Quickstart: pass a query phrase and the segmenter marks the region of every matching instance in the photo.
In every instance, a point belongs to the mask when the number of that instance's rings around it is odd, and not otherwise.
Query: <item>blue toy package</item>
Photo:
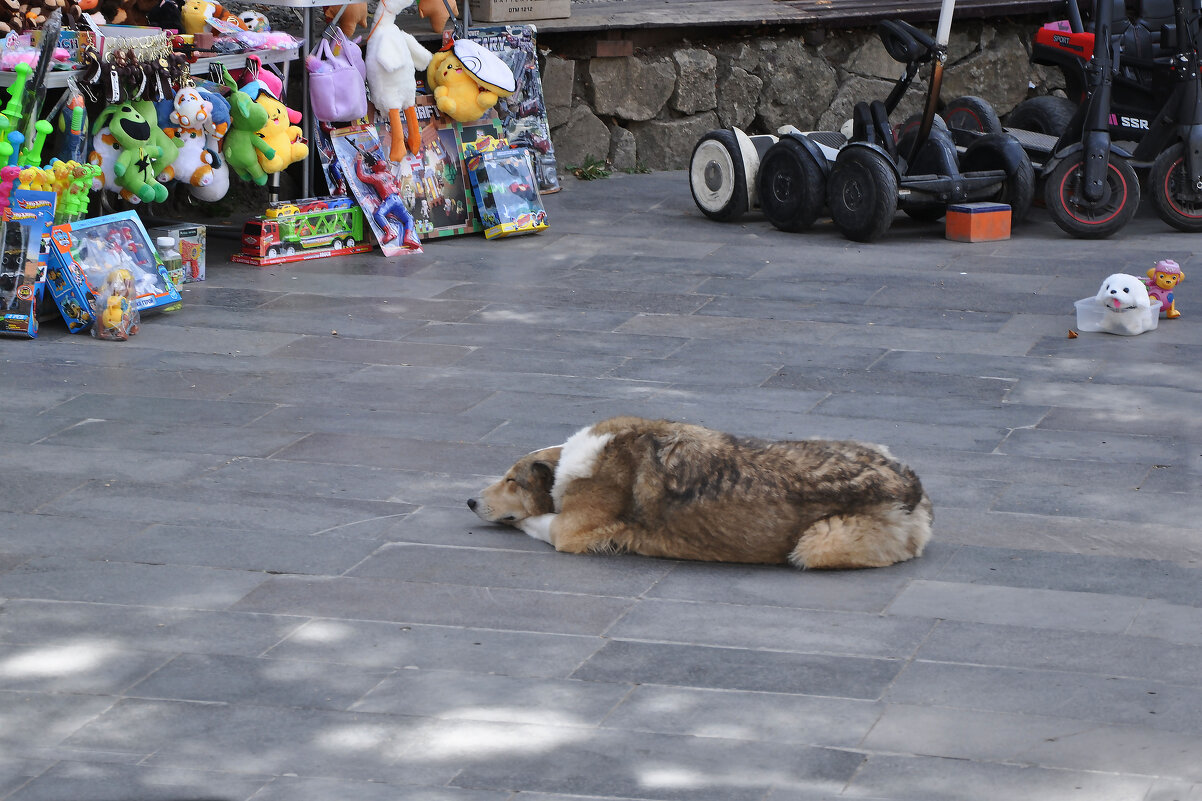
[[[56,195],[52,192],[12,189],[3,208],[0,223],[0,334],[34,338],[38,332],[37,306],[42,301],[46,264],[46,254],[43,242],[55,213]]]
[[[468,158],[467,168],[481,221],[485,227],[484,237],[490,239],[541,231],[548,227],[546,212],[542,204],[529,153],[525,149],[507,148],[478,152]]]
[[[133,278],[137,309],[142,314],[167,309],[180,303],[182,297],[169,280],[166,270],[143,224],[132,210],[55,226],[51,230],[50,262],[47,272],[47,284],[70,332],[84,331],[93,321],[96,295],[108,282],[115,270],[127,270]]]

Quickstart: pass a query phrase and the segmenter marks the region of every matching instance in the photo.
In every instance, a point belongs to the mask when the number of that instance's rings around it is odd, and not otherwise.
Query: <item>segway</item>
[[[919,122],[895,139],[885,102],[858,103],[853,110],[853,133],[848,143],[840,150],[827,180],[827,202],[833,223],[849,240],[873,242],[888,230],[899,207],[916,220],[936,220],[943,216],[950,203],[992,201],[1010,204],[1015,223],[1024,217],[1033,199],[1035,178],[1030,159],[1018,141],[1006,133],[990,133],[974,138],[961,156],[947,128],[935,122],[955,0],[943,0],[935,39],[901,20],[882,22],[878,29],[886,48],[896,60],[932,64],[925,109]]]
[[[695,204],[710,219],[723,222],[737,220],[751,209],[758,207],[757,188],[757,176],[762,156],[778,138],[770,135],[749,135],[737,128],[713,130],[702,136],[695,147],[690,161],[689,172],[690,187]]]

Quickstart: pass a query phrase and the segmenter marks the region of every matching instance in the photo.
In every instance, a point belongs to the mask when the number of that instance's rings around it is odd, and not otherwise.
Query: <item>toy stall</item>
[[[105,340],[123,341],[139,332],[146,316],[182,308],[184,284],[205,279],[210,210],[240,188],[264,187],[267,199],[234,234],[240,243],[231,260],[252,267],[377,251],[384,259],[414,254],[443,236],[474,235],[495,239],[540,232],[549,226],[540,195],[560,189],[538,71],[535,27],[529,23],[474,27],[452,0],[421,0],[419,14],[442,39],[431,52],[396,21],[414,0],[382,0],[370,21],[363,3],[328,6],[320,0],[262,0],[245,9],[226,8],[211,0],[43,0],[45,8],[33,2],[0,9],[0,334],[33,339],[47,323]],[[296,8],[302,35],[274,30],[264,7]],[[298,189],[281,198],[280,177],[286,170]],[[313,10],[324,7],[326,26],[314,36]]]

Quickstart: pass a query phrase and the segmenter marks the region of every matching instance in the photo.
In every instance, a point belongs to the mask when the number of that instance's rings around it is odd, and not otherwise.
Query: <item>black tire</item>
[[[1076,104],[1066,98],[1052,95],[1033,97],[1021,102],[1006,116],[1006,127],[1041,133],[1059,138],[1067,129],[1076,111]]]
[[[949,101],[941,111],[941,115],[949,129],[970,131],[986,134],[1003,132],[1003,128],[997,115],[991,105],[979,97],[971,96],[962,96]]]
[[[1033,167],[1028,159],[1023,159],[1016,169],[1010,170],[1006,181],[995,199],[996,202],[1009,204],[1011,208],[1011,215],[1012,224],[1017,225],[1024,220],[1034,200],[1036,191],[1036,177]]]
[[[880,238],[891,225],[897,209],[898,197],[898,181],[892,166],[883,155],[864,147],[851,147],[841,151],[828,179],[827,197],[833,222],[845,237],[854,241],[872,242]]]
[[[763,156],[757,178],[760,206],[768,220],[778,229],[788,232],[799,232],[808,229],[821,213],[825,199],[825,177],[822,170],[802,144],[787,135],[774,144]]]
[[[1193,190],[1190,185],[1185,162],[1185,149],[1182,143],[1178,142],[1162,152],[1155,160],[1148,177],[1148,187],[1156,213],[1164,221],[1177,230],[1189,233],[1202,232],[1202,193]]]
[[[723,129],[708,132],[700,139],[695,147],[690,161],[689,176],[691,192],[696,205],[710,219],[722,222],[737,220],[748,211],[747,179],[738,139],[732,131]]]
[[[1074,237],[1093,239],[1107,237],[1122,229],[1133,217],[1139,205],[1139,186],[1135,172],[1126,159],[1111,155],[1102,199],[1095,204],[1086,203],[1078,194],[1078,187],[1081,181],[1083,150],[1059,162],[1046,179],[1044,189],[1045,204],[1052,219],[1060,228]]]

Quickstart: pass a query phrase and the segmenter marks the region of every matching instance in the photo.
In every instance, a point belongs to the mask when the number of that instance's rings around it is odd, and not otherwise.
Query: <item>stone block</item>
[[[1030,66],[1025,49],[1020,46],[1005,46],[1001,40],[995,40],[992,46],[949,67],[944,73],[941,96],[946,100],[965,95],[975,95],[981,97],[1003,113],[1012,108],[1028,96]]]
[[[615,125],[610,132],[610,139],[609,160],[613,169],[626,171],[635,169],[638,165],[636,140],[633,133],[623,127]]]
[[[541,77],[549,127],[555,128],[567,122],[570,116],[575,75],[575,62],[569,59],[557,57],[547,57]]]
[[[604,162],[608,156],[610,147],[610,133],[605,123],[598,118],[587,105],[581,104],[572,108],[567,123],[553,130],[552,137],[558,163],[566,167],[583,165],[588,158]]]
[[[664,58],[651,60],[635,56],[625,58],[595,58],[589,61],[588,75],[592,96],[592,106],[597,115],[613,115],[622,119],[636,121],[650,120],[658,115],[672,95],[676,85],[676,67],[670,59]]]
[[[721,127],[748,128],[754,119],[759,96],[764,84],[763,79],[732,63],[730,70],[719,83],[717,89],[717,111]]]
[[[669,101],[672,108],[683,113],[690,114],[714,109],[717,105],[716,79],[717,75],[717,59],[713,54],[701,49],[692,48],[675,51],[672,56],[677,70],[676,89]]]
[[[764,84],[757,107],[757,114],[766,130],[774,131],[784,124],[792,124],[804,129],[813,127],[815,122],[828,107],[838,88],[836,70],[811,49],[806,47],[800,38],[791,38],[780,41],[771,56],[765,53],[765,60],[773,65],[761,73]]]
[[[674,170],[686,168],[697,141],[707,132],[717,127],[717,115],[713,111],[685,118],[637,123],[631,126],[636,142],[638,159],[641,166],[654,170]]]

